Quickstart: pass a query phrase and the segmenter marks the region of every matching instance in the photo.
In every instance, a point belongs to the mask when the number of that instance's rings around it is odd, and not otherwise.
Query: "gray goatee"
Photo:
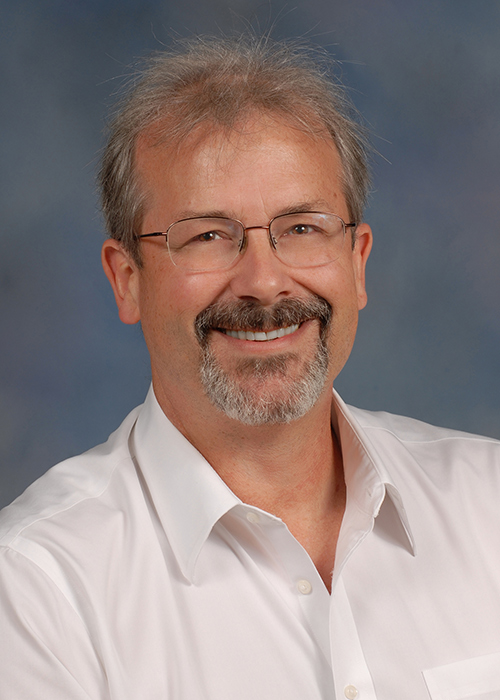
[[[332,314],[331,306],[321,297],[315,296],[308,299],[284,299],[269,310],[254,302],[233,302],[213,304],[199,314],[195,322],[195,330],[202,352],[200,371],[201,379],[205,392],[212,403],[229,417],[249,425],[260,425],[274,423],[288,423],[305,415],[317,401],[325,386],[328,374],[329,356],[327,341]],[[260,359],[249,358],[239,363],[231,377],[221,366],[210,348],[209,334],[212,329],[266,331],[301,323],[313,319],[319,319],[320,332],[313,358],[304,367],[300,376],[295,378],[288,376],[290,364],[300,358],[294,353],[283,353]],[[278,376],[280,380],[279,394],[266,386],[266,379]],[[250,389],[243,384],[246,378],[251,378],[255,385]]]

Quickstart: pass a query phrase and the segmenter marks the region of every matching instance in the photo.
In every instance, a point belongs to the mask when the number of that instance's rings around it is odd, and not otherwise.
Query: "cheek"
[[[316,280],[308,285],[310,291],[324,298],[331,306],[333,310],[330,338],[331,345],[336,355],[346,359],[352,347],[358,323],[358,291],[356,279],[352,265],[335,263],[335,269],[316,268],[317,273]]]
[[[329,340],[331,370],[333,378],[337,377],[347,361],[351,353],[356,334],[358,322],[358,307],[355,286],[353,283],[351,294],[345,295],[337,296],[328,300],[331,304],[333,309],[333,314]]]
[[[140,302],[141,320],[147,344],[153,343],[171,347],[186,344],[195,339],[194,324],[197,315],[208,306],[218,299],[225,287],[225,281],[212,275],[181,273],[171,266],[167,270],[159,269],[157,274],[144,278],[140,291]]]
[[[296,275],[296,280],[304,289],[325,299],[332,307],[340,316],[344,312],[351,311],[353,306],[357,310],[358,298],[357,285],[353,267],[348,260],[344,261],[340,260],[323,267],[309,269],[307,274]]]

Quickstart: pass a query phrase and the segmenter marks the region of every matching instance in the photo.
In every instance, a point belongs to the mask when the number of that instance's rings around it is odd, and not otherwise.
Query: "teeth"
[[[294,332],[299,328],[299,324],[295,324],[285,328],[276,329],[269,332],[255,332],[238,330],[240,331],[226,329],[224,332],[231,337],[243,340],[256,341],[264,341],[273,340],[290,334]]]

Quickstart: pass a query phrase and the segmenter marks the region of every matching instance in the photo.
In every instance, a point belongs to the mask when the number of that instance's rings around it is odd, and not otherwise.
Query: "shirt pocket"
[[[422,671],[430,696],[434,700],[500,700],[500,652],[498,652]]]

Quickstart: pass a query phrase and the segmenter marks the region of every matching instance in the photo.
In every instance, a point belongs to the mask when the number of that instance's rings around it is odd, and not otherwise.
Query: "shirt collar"
[[[394,516],[400,521],[401,542],[411,553],[415,555],[415,545],[408,518],[401,495],[390,474],[390,466],[379,454],[376,447],[363,429],[350,407],[346,405],[337,392],[333,389],[332,426],[340,441],[343,459],[346,484],[352,519],[351,528],[359,531],[370,520],[372,527],[381,510],[394,511]],[[352,542],[348,548],[352,549]]]
[[[183,574],[188,580],[192,581],[198,556],[215,523],[227,512],[241,502],[222,480],[197,449],[175,428],[162,411],[151,387],[135,426],[131,441],[131,449],[138,469],[142,472],[159,518]]]
[[[212,529],[222,516],[242,503],[200,453],[172,424],[161,410],[151,386],[131,436],[130,447],[136,466],[143,475],[159,518],[183,574],[189,581],[193,580],[197,558]],[[368,519],[376,518],[387,496],[391,500],[407,538],[407,544],[413,553],[414,545],[408,521],[399,492],[389,476],[388,470],[351,411],[334,390],[332,409],[332,424],[341,444],[348,495],[354,514],[350,525],[355,529]],[[348,550],[352,550],[347,537],[345,544]]]

